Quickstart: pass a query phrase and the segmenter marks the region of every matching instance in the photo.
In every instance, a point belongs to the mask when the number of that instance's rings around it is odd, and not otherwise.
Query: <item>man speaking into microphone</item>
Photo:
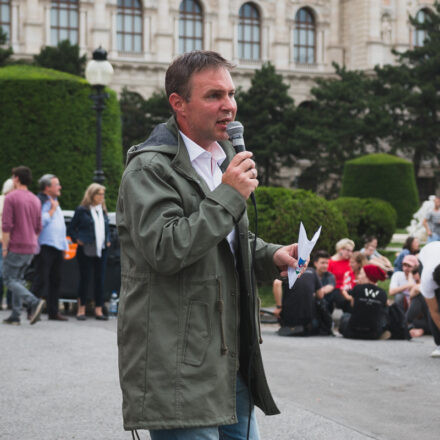
[[[124,429],[128,430],[149,429],[152,440],[203,440],[260,438],[253,408],[256,404],[267,416],[279,413],[266,382],[259,346],[259,319],[256,281],[271,282],[289,266],[296,267],[297,245],[283,246],[266,243],[256,238],[254,257],[251,251],[255,237],[248,230],[246,201],[258,186],[257,173],[251,152],[241,151],[237,155],[228,139],[227,126],[236,116],[235,88],[230,73],[233,66],[216,52],[195,51],[179,56],[166,71],[165,88],[174,115],[166,123],[158,125],[145,142],[130,149],[120,188],[117,209],[117,222],[120,241],[122,278],[118,323],[119,369],[123,400]]]

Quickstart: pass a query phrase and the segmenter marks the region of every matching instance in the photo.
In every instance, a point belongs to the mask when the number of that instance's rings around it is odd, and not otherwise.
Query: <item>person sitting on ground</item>
[[[370,264],[362,268],[359,275],[359,283],[349,292],[352,309],[352,313],[344,313],[341,318],[339,331],[345,338],[360,339],[388,339],[392,334],[386,329],[387,323],[386,313],[387,299],[386,292],[381,288],[377,286],[377,281],[386,279],[386,273],[380,267]]]
[[[350,266],[350,270],[344,274],[344,280],[342,285],[341,290],[351,290],[356,285],[358,281],[358,277],[363,266],[365,266],[368,262],[368,261],[365,255],[359,251],[355,251],[351,256],[349,262]]]
[[[336,254],[329,260],[328,271],[332,273],[335,277],[335,289],[330,294],[326,295],[325,299],[327,303],[329,312],[332,313],[335,307],[348,312],[350,311],[350,304],[341,292],[344,282],[344,280],[347,276],[347,271],[350,275],[350,277],[354,279],[354,275],[350,266],[350,259],[355,245],[353,241],[347,238],[339,240],[336,244]]]
[[[395,297],[394,301],[404,312],[408,310],[410,299],[410,290],[416,284],[412,271],[418,267],[419,263],[417,259],[414,255],[406,255],[403,260],[402,267],[402,271],[394,272],[391,278],[389,288],[389,295]]]
[[[440,194],[437,194],[434,200],[434,207],[427,214],[423,221],[423,226],[425,227],[428,238],[428,243],[435,241],[440,241]]]
[[[273,291],[276,304],[275,316],[277,316],[281,326],[278,332],[279,336],[294,336],[327,335],[331,334],[332,320],[325,307],[323,309],[319,296],[319,292],[322,286],[318,276],[313,268],[307,268],[303,274],[296,281],[292,289],[289,288],[287,280],[276,279],[273,284]]]
[[[364,247],[360,250],[366,257],[369,263],[370,264],[374,264],[380,267],[388,274],[393,272],[393,266],[389,260],[389,259],[382,255],[377,251],[378,241],[376,237],[372,236],[365,239]]]
[[[415,283],[410,289],[409,295],[410,303],[406,315],[406,319],[411,337],[419,337],[425,334],[430,334],[429,319],[429,312],[428,307],[424,298],[420,291],[421,287],[421,280],[422,264],[412,269],[412,273]]]
[[[315,269],[317,275],[321,282],[322,287],[317,294],[318,299],[322,299],[333,291],[336,283],[334,275],[328,271],[328,268],[330,256],[328,252],[324,250],[318,250],[313,257],[313,265]]]
[[[408,255],[417,255],[420,251],[420,244],[419,240],[415,237],[409,236],[405,242],[402,250],[399,254],[394,261],[394,272],[402,271],[402,267],[403,259]]]

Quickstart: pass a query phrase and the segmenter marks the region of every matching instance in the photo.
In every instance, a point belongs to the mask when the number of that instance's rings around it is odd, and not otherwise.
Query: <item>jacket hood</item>
[[[166,123],[162,123],[156,126],[146,141],[140,144],[132,146],[127,152],[126,165],[136,156],[144,152],[158,152],[172,155],[176,155],[178,148],[178,144],[177,131],[173,123],[173,117]]]

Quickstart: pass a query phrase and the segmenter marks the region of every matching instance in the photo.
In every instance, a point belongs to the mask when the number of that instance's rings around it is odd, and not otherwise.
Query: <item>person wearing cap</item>
[[[339,331],[345,338],[362,339],[387,339],[392,335],[386,328],[387,323],[386,314],[387,296],[385,291],[377,285],[378,280],[382,281],[386,279],[386,273],[379,267],[370,263],[362,268],[358,278],[359,282],[353,289],[348,292],[352,309],[352,313],[344,313],[340,322]]]
[[[430,327],[436,346],[437,346],[431,354],[431,357],[440,358],[440,280],[440,240],[427,244],[422,250],[419,257],[423,267],[421,278],[421,291],[427,303],[429,311],[429,321]]]
[[[403,311],[407,311],[410,300],[410,290],[416,283],[412,271],[414,268],[418,267],[419,263],[418,259],[413,255],[406,255],[403,260],[402,265],[402,271],[398,271],[394,272],[390,280],[389,293],[390,295],[395,297],[394,301],[401,307]]]

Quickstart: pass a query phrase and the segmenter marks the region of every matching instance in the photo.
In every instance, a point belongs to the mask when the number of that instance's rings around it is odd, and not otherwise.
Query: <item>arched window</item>
[[[1,27],[3,34],[4,32],[7,36],[8,40],[10,40],[11,30],[11,15],[10,0],[0,0],[0,29]]]
[[[78,0],[52,0],[51,5],[51,45],[57,45],[60,41],[69,40],[71,44],[78,44],[79,26],[78,22],[79,10],[79,4]]]
[[[424,41],[426,37],[426,31],[421,29],[413,29],[413,46],[415,47],[419,47],[423,46]],[[426,18],[429,13],[429,10],[425,9],[420,9],[416,16],[416,20],[420,23],[424,23],[424,22]]]
[[[179,30],[179,53],[182,53],[194,50],[201,50],[203,47],[203,17],[202,10],[198,2],[194,0],[183,0],[180,5]]]
[[[142,37],[143,33],[142,20],[142,6],[140,0],[118,0],[117,23],[117,47],[118,51],[131,52],[142,52]]]
[[[316,31],[314,18],[310,10],[306,8],[301,8],[297,13],[295,19],[294,44],[294,62],[302,64],[310,64],[315,63],[316,59],[315,54],[315,43],[316,39],[315,37]]]
[[[260,39],[260,15],[257,8],[251,3],[246,3],[240,7],[239,13],[238,42],[239,58],[245,60],[260,60],[260,48],[261,44]]]

